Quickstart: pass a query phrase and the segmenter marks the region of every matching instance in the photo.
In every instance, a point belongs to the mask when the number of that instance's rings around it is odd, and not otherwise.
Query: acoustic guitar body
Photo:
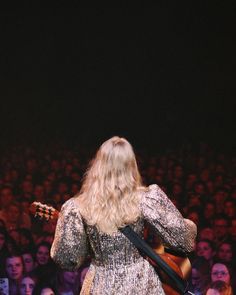
[[[159,254],[162,259],[171,267],[173,271],[177,273],[182,279],[187,280],[189,277],[191,273],[191,264],[188,258],[186,257],[182,257],[165,252],[165,247],[161,244],[159,244],[158,247],[154,248],[154,251]],[[169,277],[166,273],[161,270],[156,266],[155,262],[150,262],[153,264],[162,282],[162,286],[165,292],[165,294],[170,295],[182,295],[175,287],[172,280]]]

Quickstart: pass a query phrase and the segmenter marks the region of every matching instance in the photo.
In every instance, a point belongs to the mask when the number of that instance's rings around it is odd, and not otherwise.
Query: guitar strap
[[[156,262],[156,263],[172,280],[175,284],[176,288],[183,294],[194,294],[186,290],[187,286],[187,283],[169,266],[152,248],[134,231],[130,226],[126,226],[123,228],[118,229],[133,243],[140,252]]]

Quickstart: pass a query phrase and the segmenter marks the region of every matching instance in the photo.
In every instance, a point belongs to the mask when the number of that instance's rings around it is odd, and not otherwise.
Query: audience
[[[78,294],[89,266],[89,259],[82,268],[75,272],[71,272],[59,269],[50,258],[49,254],[55,231],[56,219],[47,221],[33,216],[29,211],[30,204],[34,201],[45,203],[59,210],[64,202],[80,190],[80,181],[84,173],[93,150],[80,147],[68,147],[64,144],[54,144],[49,146],[33,147],[16,146],[3,151],[0,157],[0,278],[9,278],[10,295],[51,295],[55,294],[70,295]],[[230,153],[218,152],[204,143],[197,147],[187,144],[178,149],[160,153],[146,154],[142,152],[137,153],[143,179],[146,185],[157,183],[167,194],[176,205],[184,216],[194,221],[198,226],[198,234],[195,251],[191,253],[192,271],[189,281],[190,290],[197,295],[224,294],[232,294],[236,284],[235,275],[236,215],[236,179],[233,173],[235,169],[235,156]],[[144,236],[150,244],[155,247],[157,239],[149,229]]]

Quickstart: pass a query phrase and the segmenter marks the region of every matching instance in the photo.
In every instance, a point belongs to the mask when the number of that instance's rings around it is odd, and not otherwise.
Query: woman
[[[187,253],[194,249],[194,242],[196,235],[196,226],[192,221],[184,219],[162,190],[156,184],[148,187],[143,187],[132,147],[126,139],[118,137],[113,137],[101,145],[86,174],[80,193],[66,202],[63,206],[57,224],[55,236],[51,251],[52,258],[63,268],[70,270],[76,269],[81,265],[88,254],[90,244],[92,260],[80,294],[150,294],[165,294],[159,278],[154,269],[147,260],[142,257],[136,248],[118,229],[128,224],[141,236],[143,232],[143,226],[145,220],[155,227],[157,233],[167,246]]]
[[[229,268],[225,263],[219,262],[217,262],[213,264],[211,271],[211,281],[214,282],[220,280],[225,282],[230,285],[231,283],[231,273]]]
[[[199,240],[196,244],[196,256],[199,257],[203,257],[208,261],[210,266],[212,266],[214,258],[216,252],[215,250],[214,243],[212,241],[205,239],[201,240]]]
[[[37,278],[35,276],[29,275],[24,275],[21,280],[20,283],[20,295],[32,295],[34,289],[37,282]]]

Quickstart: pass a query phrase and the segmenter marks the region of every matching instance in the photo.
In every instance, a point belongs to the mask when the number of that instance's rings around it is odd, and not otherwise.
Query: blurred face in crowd
[[[39,247],[37,252],[36,255],[36,259],[39,265],[44,265],[48,263],[49,261],[50,256],[49,255],[49,248],[45,246],[44,247],[43,245]]]
[[[186,184],[186,186],[190,188],[191,187],[192,187],[197,178],[198,177],[194,174],[188,174]]]
[[[58,185],[58,192],[59,194],[63,194],[68,192],[68,185],[64,182],[60,182]]]
[[[210,173],[208,169],[203,169],[200,174],[200,177],[202,181],[206,182],[209,178]]]
[[[1,207],[4,208],[8,207],[10,203],[11,203],[13,199],[13,195],[11,189],[7,188],[5,188],[1,190],[0,199]]]
[[[47,179],[43,182],[43,186],[46,193],[50,193],[52,190],[52,181],[55,179],[51,180]],[[53,179],[53,176],[52,177]]]
[[[34,172],[37,167],[37,164],[36,159],[28,159],[26,163],[27,172],[30,173]]]
[[[235,215],[236,211],[235,207],[235,203],[233,201],[229,201],[229,200],[225,202],[224,205],[224,212],[229,218],[233,218]]]
[[[214,232],[216,237],[218,238],[222,238],[227,235],[228,231],[228,230],[227,226],[228,228],[227,220],[223,219],[216,219],[214,222]]]
[[[55,294],[51,288],[43,288],[41,291],[40,295],[55,295]]]
[[[21,207],[22,211],[26,213],[27,214],[29,214],[29,210],[31,202],[29,201],[31,200],[25,199],[22,201],[21,202]]]
[[[211,278],[212,282],[219,280],[226,282],[228,284],[230,284],[230,276],[229,271],[225,265],[221,263],[217,263],[213,265],[211,273]]]
[[[215,208],[214,204],[210,203],[207,203],[204,209],[204,217],[207,219],[209,219],[213,217],[215,213]]]
[[[199,183],[197,183],[194,187],[194,189],[196,193],[201,195],[205,193],[205,188],[203,184]]]
[[[210,244],[206,241],[200,241],[197,243],[196,250],[197,256],[201,256],[205,258],[207,260],[211,260],[214,255],[214,252]]]
[[[9,278],[13,280],[18,280],[22,277],[23,271],[23,265],[22,258],[17,256],[15,257],[10,257],[6,259],[6,271]]]
[[[34,196],[37,201],[42,201],[44,198],[44,187],[41,185],[36,185],[34,189]]]
[[[180,195],[182,192],[182,188],[180,184],[174,184],[173,189],[173,195],[176,196]]]
[[[176,166],[175,165],[174,172],[174,177],[179,179],[180,178],[184,177],[183,176],[183,170],[182,166],[178,166],[180,165]]]
[[[16,206],[18,205],[13,204],[15,205],[11,204],[8,209],[7,213],[8,219],[9,222],[13,223],[17,223],[18,220],[20,216],[20,211],[19,207]]]
[[[35,262],[33,258],[31,253],[25,253],[22,255],[25,271],[27,273],[31,272],[35,267]]]
[[[22,189],[24,193],[29,193],[30,195],[33,191],[33,185],[31,181],[29,180],[24,180],[22,184]]]
[[[30,277],[25,277],[21,280],[20,287],[20,295],[32,295],[32,293],[34,289],[35,285],[35,281]]]
[[[199,195],[191,195],[189,202],[189,206],[192,207],[197,206],[201,206],[201,200]]]
[[[199,238],[202,240],[206,239],[212,241],[215,239],[214,232],[212,228],[206,227],[207,228],[203,228],[199,233]]]
[[[231,262],[233,256],[232,249],[232,245],[227,243],[223,243],[223,245],[222,243],[218,250],[218,258],[223,261],[226,262]]]
[[[213,193],[215,188],[214,189],[214,185],[213,181],[209,180],[206,182],[206,185],[208,193],[212,194]]]
[[[78,277],[78,272],[76,271],[65,271],[64,270],[63,275],[64,282],[70,285],[74,285],[76,281],[77,275]]]
[[[191,277],[192,285],[195,286],[199,285],[201,281],[201,276],[199,272],[196,268],[192,268],[192,272]]]
[[[224,202],[224,201],[226,197],[226,193],[223,191],[217,191],[214,195],[213,197],[215,202],[217,203],[215,204],[220,203]]]

